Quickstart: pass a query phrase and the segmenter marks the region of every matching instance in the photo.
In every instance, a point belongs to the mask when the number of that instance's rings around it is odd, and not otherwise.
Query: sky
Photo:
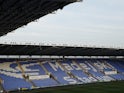
[[[6,42],[11,43],[9,42],[26,43],[36,43],[59,44],[79,45],[97,46],[116,47],[123,47],[124,49],[124,0],[85,0],[82,2],[74,3],[67,6],[62,10],[59,10],[54,13],[56,14],[49,14],[41,18],[34,22],[29,23],[28,25],[20,28],[6,35],[7,36],[0,37],[0,43]]]

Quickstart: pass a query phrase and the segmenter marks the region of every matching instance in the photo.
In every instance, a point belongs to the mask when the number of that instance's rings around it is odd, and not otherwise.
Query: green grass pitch
[[[48,88],[35,90],[27,91],[19,92],[22,93],[124,93],[124,81],[117,81],[115,82],[98,83],[86,84],[82,85],[68,86],[60,87]],[[16,91],[15,93],[17,93]]]

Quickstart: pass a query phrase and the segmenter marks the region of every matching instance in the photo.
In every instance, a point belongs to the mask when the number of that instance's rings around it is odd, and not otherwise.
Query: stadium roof
[[[20,27],[28,24],[28,23],[40,18],[41,17],[42,17],[47,14],[52,13],[52,12],[58,10],[56,9],[61,9],[65,6],[69,4],[75,2],[80,1],[82,0],[0,0],[0,36],[2,36]]]
[[[0,44],[0,55],[31,55],[29,56],[34,55],[36,55],[40,56],[38,55],[45,56],[45,55],[52,56],[124,56],[124,49],[108,48],[103,48],[87,47],[71,46],[59,46],[53,45],[55,46],[50,45],[46,46],[48,45],[18,45],[14,44],[16,45],[12,44],[14,45],[6,44]]]

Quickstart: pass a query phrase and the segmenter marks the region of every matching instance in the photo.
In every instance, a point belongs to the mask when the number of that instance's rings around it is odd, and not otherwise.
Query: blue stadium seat
[[[83,72],[82,68],[77,65],[73,63],[73,60],[69,60],[67,61],[63,61],[62,64],[68,64],[70,66],[70,70],[68,70],[72,72],[71,73],[75,75],[78,79],[78,82],[83,83],[88,83],[96,81],[95,78],[91,77],[93,78],[89,77],[86,73],[85,75],[85,72]],[[77,61],[74,62],[79,63]]]
[[[112,75],[110,76],[117,80],[124,80],[124,75],[120,74],[114,74],[116,75]]]
[[[108,63],[109,63],[117,69],[119,73],[120,71],[120,73],[124,72],[124,68],[121,66],[115,61],[108,61]]]
[[[78,61],[80,65],[83,64],[83,67],[88,70],[89,73],[93,75],[93,77],[99,81],[110,81],[114,79],[110,77],[105,75],[104,73],[100,72],[100,71],[96,66],[95,68],[94,63],[95,63],[100,60],[89,59],[91,60],[85,59],[87,60],[82,59],[84,60],[78,60]]]
[[[24,71],[23,75],[24,74],[29,77],[27,81],[22,76],[22,70],[18,64],[12,60],[9,60],[13,62],[9,62],[7,59],[5,63],[4,60],[0,60],[0,79],[1,77],[4,82],[3,85],[4,89],[8,91],[22,89],[20,88],[32,89],[33,84],[35,84],[36,87],[40,88],[57,86],[73,84],[77,84],[97,82],[105,81],[118,80],[124,80],[124,63],[120,61],[115,61],[104,59],[76,59],[78,60],[71,59],[67,59],[69,60],[64,60],[60,62],[54,61],[44,61],[42,64],[42,65],[38,63],[38,60],[34,61],[20,61],[19,63],[23,69]],[[104,72],[110,71],[110,72],[114,70],[115,72],[117,69],[118,73],[116,74],[117,73],[111,74],[105,74]],[[45,67],[48,71],[49,72],[45,72],[43,67]],[[57,79],[60,83],[59,83],[55,80],[53,79]],[[52,74],[54,78],[50,78],[51,76]],[[40,76],[40,80],[39,78]]]
[[[81,64],[81,63],[85,64],[88,68],[91,68],[87,71],[90,73],[95,76],[104,76],[104,74],[102,73],[97,69],[93,66],[93,62],[95,61],[89,60],[84,60],[86,61],[82,61],[78,62]]]
[[[24,88],[31,89],[31,87],[32,85],[24,80],[22,76],[21,75],[22,73],[15,68],[12,69],[14,70],[9,71],[10,66],[13,67],[17,67],[17,64],[15,63],[10,63],[12,64],[6,63],[4,61],[4,66],[5,64],[7,69],[1,69],[0,67],[0,78],[2,78],[4,82],[3,81],[3,85],[4,89],[8,91],[13,90],[17,90],[21,88]],[[0,63],[1,67],[2,65],[2,63]],[[15,70],[16,70],[16,72],[12,71]]]
[[[21,62],[19,63],[23,66],[22,67],[27,65],[28,67],[27,66],[25,70],[24,68],[26,74],[30,75],[28,76],[33,76],[46,75],[45,71],[43,70],[37,62],[38,61],[31,61],[33,62],[29,61],[27,62]],[[35,81],[35,79],[31,81],[38,87],[47,87],[56,86],[57,84],[58,83],[54,80],[50,78],[45,78],[47,79],[41,79],[37,80],[37,78]]]
[[[56,62],[45,62],[47,63],[43,64],[47,69],[47,70],[53,74],[58,80],[60,83],[64,85],[69,84],[68,81],[67,81],[63,78],[68,77],[66,73],[63,71],[65,70],[63,70],[59,67],[58,67],[54,69],[49,65],[51,64],[54,65],[54,67]],[[50,64],[49,64],[49,63],[50,63]]]

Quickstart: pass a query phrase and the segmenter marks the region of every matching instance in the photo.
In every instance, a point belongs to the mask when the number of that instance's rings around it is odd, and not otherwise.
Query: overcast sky
[[[27,42],[38,43],[44,43],[63,44],[69,44],[86,45],[107,46],[124,47],[124,0],[84,0],[84,2],[76,3],[66,6],[63,10],[59,10],[54,14],[50,14],[37,20],[37,22],[33,22],[8,34],[6,36],[0,37],[0,42],[16,42],[23,43]]]

